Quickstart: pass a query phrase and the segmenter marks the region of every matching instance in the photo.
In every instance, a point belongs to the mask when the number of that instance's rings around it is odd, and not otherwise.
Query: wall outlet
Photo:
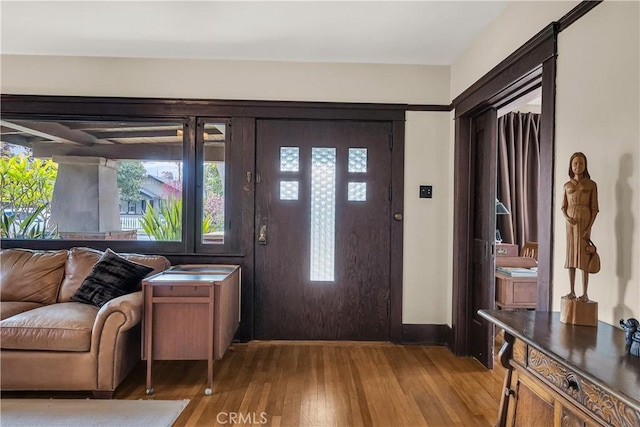
[[[420,186],[419,197],[422,198],[432,198],[432,186],[430,185],[422,185]]]

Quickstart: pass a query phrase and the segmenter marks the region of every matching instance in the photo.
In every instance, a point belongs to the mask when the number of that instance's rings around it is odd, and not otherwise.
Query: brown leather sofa
[[[141,324],[143,304],[141,291],[114,298],[101,307],[72,301],[71,298],[100,258],[103,252],[87,248],[73,248],[68,250],[35,251],[22,249],[5,249],[0,252],[0,385],[2,390],[91,390],[95,397],[110,398],[116,388],[141,358]],[[163,256],[132,254],[119,254],[124,258],[154,268],[153,274],[165,270],[171,263]]]

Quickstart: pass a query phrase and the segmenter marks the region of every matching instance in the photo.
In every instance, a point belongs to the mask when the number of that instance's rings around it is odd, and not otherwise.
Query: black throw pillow
[[[110,300],[139,290],[139,284],[142,279],[154,270],[149,267],[127,260],[108,248],[103,255],[93,268],[91,272],[86,278],[71,298],[71,300],[101,307]]]

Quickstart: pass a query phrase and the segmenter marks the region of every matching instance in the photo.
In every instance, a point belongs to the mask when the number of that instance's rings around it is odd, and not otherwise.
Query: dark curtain
[[[498,118],[498,145],[497,198],[510,210],[510,215],[497,215],[497,223],[504,243],[516,243],[521,249],[525,242],[538,242],[537,209],[539,185],[539,142],[540,114],[512,112]]]

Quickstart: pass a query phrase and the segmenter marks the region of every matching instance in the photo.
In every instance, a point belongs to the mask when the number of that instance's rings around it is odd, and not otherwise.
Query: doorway
[[[538,207],[537,211],[538,227],[538,261],[537,310],[548,311],[551,305],[550,295],[553,223],[553,174],[555,86],[555,59],[554,28],[550,27],[529,45],[524,46],[513,58],[509,58],[453,102],[456,112],[455,138],[456,150],[455,154],[454,237],[453,247],[456,267],[453,272],[453,349],[458,356],[487,354],[490,350],[486,344],[492,342],[492,330],[487,325],[478,327],[474,324],[478,306],[475,301],[482,300],[485,309],[494,309],[495,283],[487,278],[486,269],[476,267],[478,251],[475,246],[477,216],[487,214],[473,211],[475,200],[492,201],[492,212],[488,221],[495,221],[495,184],[480,188],[474,184],[474,164],[478,150],[485,150],[476,144],[473,128],[475,120],[489,108],[499,110],[532,91],[540,89],[542,93],[540,140],[540,162]],[[483,173],[495,177],[495,158],[494,167],[484,168]],[[489,368],[492,360],[488,355],[478,359]],[[489,253],[490,262],[493,266],[495,245],[491,245]],[[483,227],[487,221],[480,221]],[[484,299],[475,297],[482,294]],[[491,294],[491,300],[486,296]]]
[[[472,224],[473,244],[470,299],[470,354],[489,368],[493,368],[493,355],[495,328],[478,314],[478,309],[496,309],[496,289],[495,268],[499,235],[505,236],[507,243],[516,245],[518,249],[512,255],[517,256],[526,241],[538,243],[537,234],[533,233],[537,228],[539,145],[537,125],[540,121],[519,119],[531,119],[535,111],[539,112],[542,91],[538,88],[498,109],[489,108],[471,118],[472,175],[472,191],[474,195],[472,202]],[[497,206],[503,202],[507,204],[505,210],[511,222],[503,221],[507,225],[498,224]],[[528,162],[536,164],[529,170],[521,165]],[[530,209],[526,202],[531,198],[535,198]],[[536,100],[538,106],[523,106]],[[535,283],[532,292],[536,294]],[[528,153],[529,148],[536,153]],[[522,113],[514,110],[527,111]]]
[[[497,111],[498,120],[497,177],[497,188],[496,197],[504,208],[496,217],[496,243],[502,243],[513,250],[515,256],[523,256],[525,245],[530,248],[537,247],[538,237],[538,220],[537,213],[539,202],[540,138],[542,94],[540,88],[520,97]],[[502,252],[498,250],[496,256],[500,256]],[[534,255],[532,250],[527,256]],[[534,258],[538,258],[536,249]]]
[[[391,198],[392,122],[297,120],[258,120],[256,126],[256,181],[255,310],[254,335],[256,339],[347,340],[389,340],[390,322]]]

